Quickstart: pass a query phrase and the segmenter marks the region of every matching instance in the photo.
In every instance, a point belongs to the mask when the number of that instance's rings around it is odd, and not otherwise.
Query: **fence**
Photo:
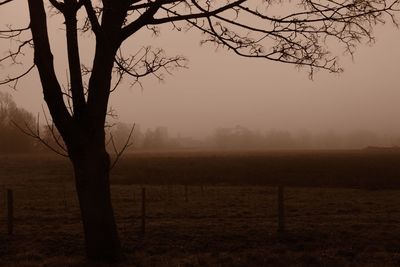
[[[201,224],[206,228],[213,226],[235,224],[235,227],[262,227],[271,232],[287,232],[296,227],[315,224],[322,225],[342,224],[347,223],[363,225],[374,224],[384,227],[394,221],[398,221],[400,214],[400,191],[371,191],[356,189],[291,188],[259,186],[162,185],[157,186],[141,185],[112,185],[112,199],[118,225],[128,232],[135,231],[143,236],[152,233],[156,227],[164,226],[173,228],[182,224],[186,224],[194,230]],[[5,186],[0,192],[0,234],[17,234],[22,231],[34,231],[45,225],[61,226],[68,230],[73,225],[80,227],[80,211],[73,184],[59,184],[55,183],[35,188],[21,185]]]
[[[255,206],[251,207],[250,202],[251,197],[244,192],[235,192],[229,200],[223,195],[237,187],[221,186],[210,186],[169,185],[165,186],[133,186],[113,188],[114,194],[113,200],[115,212],[121,221],[140,221],[140,235],[145,236],[147,224],[160,219],[175,219],[184,220],[221,218],[225,217],[231,220],[237,218],[269,218],[261,212],[251,215],[252,210]],[[19,222],[25,224],[24,220],[38,221],[42,215],[44,220],[50,217],[62,219],[80,221],[78,204],[73,187],[64,184],[56,190],[55,188],[44,190],[32,188],[25,188],[20,186],[15,189],[3,188],[4,200],[2,207],[4,211],[1,221],[5,222],[7,235],[12,235]],[[276,199],[274,204],[270,202],[268,206],[276,205],[277,209],[276,220],[277,229],[280,233],[285,231],[284,216],[284,201],[283,186],[275,188],[269,188],[268,194],[271,198],[275,191]],[[241,206],[240,210],[244,214],[223,214],[221,209],[215,202],[222,202],[226,205],[232,205],[237,207],[238,204],[246,202],[247,208]],[[211,209],[202,214],[206,205]]]

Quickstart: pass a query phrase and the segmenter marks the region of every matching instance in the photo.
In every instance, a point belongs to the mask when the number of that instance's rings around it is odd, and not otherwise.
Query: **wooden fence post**
[[[278,188],[278,232],[282,233],[285,231],[285,227],[284,208],[284,187],[281,185],[279,185]]]
[[[185,196],[185,202],[188,202],[188,186],[186,185],[184,186]]]
[[[142,202],[141,219],[141,233],[143,237],[145,235],[146,225],[146,188],[143,187],[142,190]]]
[[[14,234],[13,233],[14,224],[13,226],[14,214],[13,192],[11,189],[7,189],[7,208],[8,214],[7,218],[8,230],[8,234],[10,235]]]

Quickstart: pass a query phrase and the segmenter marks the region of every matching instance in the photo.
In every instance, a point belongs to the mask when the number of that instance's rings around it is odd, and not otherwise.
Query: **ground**
[[[113,203],[120,234],[127,260],[117,266],[338,266],[400,266],[400,175],[399,153],[373,153],[362,151],[283,151],[277,152],[234,152],[138,153],[126,155],[113,171],[112,178]],[[57,266],[109,266],[84,261],[83,238],[77,201],[68,160],[48,155],[18,155],[14,156],[0,156],[0,266],[20,267]],[[13,236],[7,236],[5,188],[14,190],[15,227]],[[284,184],[286,232],[277,233],[277,184]],[[146,203],[147,215],[145,236],[141,235],[141,190],[146,187]]]

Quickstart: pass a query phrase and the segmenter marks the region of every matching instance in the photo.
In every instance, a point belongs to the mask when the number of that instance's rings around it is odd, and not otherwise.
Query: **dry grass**
[[[387,182],[393,180],[396,188],[398,182],[394,180],[400,165],[391,165],[399,159],[397,155],[372,155],[344,152],[304,153],[265,154],[261,153],[235,154],[202,153],[198,154],[150,154],[128,155],[114,172],[112,189],[114,206],[127,261],[117,266],[390,266],[400,266],[400,190],[377,190],[388,187]],[[15,233],[11,238],[6,235],[4,194],[0,191],[0,266],[21,267],[58,266],[109,266],[84,261],[83,240],[78,209],[68,162],[50,157],[13,156],[0,158],[0,184],[7,188],[13,188],[15,196]],[[276,177],[285,177],[285,183],[291,185],[285,191],[286,220],[287,230],[285,234],[277,234],[276,209]],[[147,178],[148,221],[146,237],[140,239],[140,189]],[[188,202],[185,202],[184,186],[179,184],[188,184]],[[390,167],[386,177],[384,170],[385,165]],[[349,173],[345,171],[352,165],[355,169]],[[368,172],[355,168],[368,168]],[[342,178],[349,177],[350,182]],[[319,176],[319,181],[312,183]],[[307,182],[310,187],[304,187]]]

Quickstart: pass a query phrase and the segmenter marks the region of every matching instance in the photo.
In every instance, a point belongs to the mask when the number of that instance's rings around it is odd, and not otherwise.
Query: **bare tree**
[[[150,46],[141,49],[134,55],[124,55],[120,47],[140,31],[150,31],[157,35],[163,24],[170,24],[173,30],[197,30],[203,34],[202,43],[210,43],[229,50],[238,55],[251,58],[261,58],[306,67],[311,75],[317,69],[324,69],[331,72],[340,72],[336,57],[329,52],[329,43],[340,43],[348,53],[352,54],[360,40],[373,41],[372,30],[375,25],[389,20],[396,23],[394,15],[398,8],[398,0],[296,0],[292,1],[266,0],[115,0],[49,0],[51,8],[46,8],[43,0],[28,0],[30,20],[29,26],[18,28],[7,27],[0,30],[0,39],[12,39],[18,42],[15,51],[0,59],[0,63],[16,63],[25,49],[34,48],[34,62],[18,75],[4,77],[2,83],[16,86],[19,79],[34,69],[38,70],[43,90],[43,94],[54,123],[63,139],[73,166],[84,228],[87,256],[92,259],[103,260],[113,260],[121,257],[121,248],[111,203],[109,183],[110,157],[106,150],[104,129],[110,93],[116,89],[125,76],[130,76],[134,82],[140,82],[142,77],[150,75],[162,80],[162,74],[187,65],[183,56],[167,57],[162,49],[154,49]],[[46,14],[53,11],[65,19],[65,26],[69,71],[69,82],[67,87],[63,88],[56,76],[48,32]],[[82,66],[79,51],[78,35],[80,31],[94,33],[95,49],[92,66]],[[3,0],[0,5],[8,4],[9,0]]]

